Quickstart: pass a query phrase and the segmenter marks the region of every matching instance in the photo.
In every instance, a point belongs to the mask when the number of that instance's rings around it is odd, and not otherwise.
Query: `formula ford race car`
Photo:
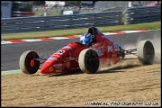
[[[24,52],[21,56],[19,62],[20,69],[21,69],[23,73],[28,74],[35,74],[38,70],[40,67],[40,72],[43,74],[49,75],[53,75],[69,73],[74,72],[78,70],[80,70],[85,73],[94,73],[98,70],[100,65],[103,64],[107,64],[107,66],[117,63],[123,59],[124,59],[126,55],[131,54],[132,54],[138,57],[139,61],[145,65],[148,64],[152,64],[154,59],[155,53],[154,47],[152,43],[150,41],[146,40],[139,42],[136,49],[131,49],[127,50],[123,49],[120,45],[110,40],[102,33],[95,27],[91,27],[88,29],[88,33],[89,33],[93,36],[93,40],[91,45],[85,45],[80,42],[72,42],[65,46],[60,49],[51,55],[48,59],[44,59],[40,58],[38,54],[34,51],[29,50]]]

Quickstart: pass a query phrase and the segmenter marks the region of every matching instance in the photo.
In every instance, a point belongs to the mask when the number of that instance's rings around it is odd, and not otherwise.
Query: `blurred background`
[[[161,5],[161,1],[1,1],[1,18],[21,17],[24,16],[46,16],[65,15],[76,14],[93,13],[108,12],[115,11],[119,11],[119,10],[123,11],[127,8],[129,7],[146,6],[150,6]]]
[[[159,1],[44,1],[38,2],[40,1],[34,1],[33,12],[34,10],[35,15],[59,15],[64,14],[62,15],[69,14],[74,14],[91,13],[108,12],[112,11],[116,11],[120,10],[122,11],[129,7],[146,6],[154,6],[162,3]]]

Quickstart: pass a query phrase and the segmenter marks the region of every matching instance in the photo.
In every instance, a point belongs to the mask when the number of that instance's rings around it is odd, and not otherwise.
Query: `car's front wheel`
[[[97,72],[97,71],[99,67],[99,57],[96,51],[92,49],[88,48],[89,49],[85,49],[80,52],[78,60],[80,69],[85,73],[93,73]]]
[[[22,54],[20,58],[19,63],[20,69],[21,69],[23,73],[28,74],[35,74],[38,70],[40,65],[40,61],[36,60],[37,59],[39,58],[38,54],[34,51],[26,51],[23,53]]]

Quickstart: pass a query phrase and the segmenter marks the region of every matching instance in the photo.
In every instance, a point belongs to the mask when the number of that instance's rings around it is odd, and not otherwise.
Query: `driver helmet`
[[[90,44],[92,41],[92,35],[89,33],[85,33],[87,34],[82,34],[80,38],[80,42],[85,45],[90,45]]]

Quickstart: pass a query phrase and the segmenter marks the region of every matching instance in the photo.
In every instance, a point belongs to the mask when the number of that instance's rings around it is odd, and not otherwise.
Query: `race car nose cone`
[[[44,64],[41,69],[41,73],[44,74],[49,74],[53,72],[54,71],[54,67],[51,65],[54,63],[50,63],[48,62]]]

